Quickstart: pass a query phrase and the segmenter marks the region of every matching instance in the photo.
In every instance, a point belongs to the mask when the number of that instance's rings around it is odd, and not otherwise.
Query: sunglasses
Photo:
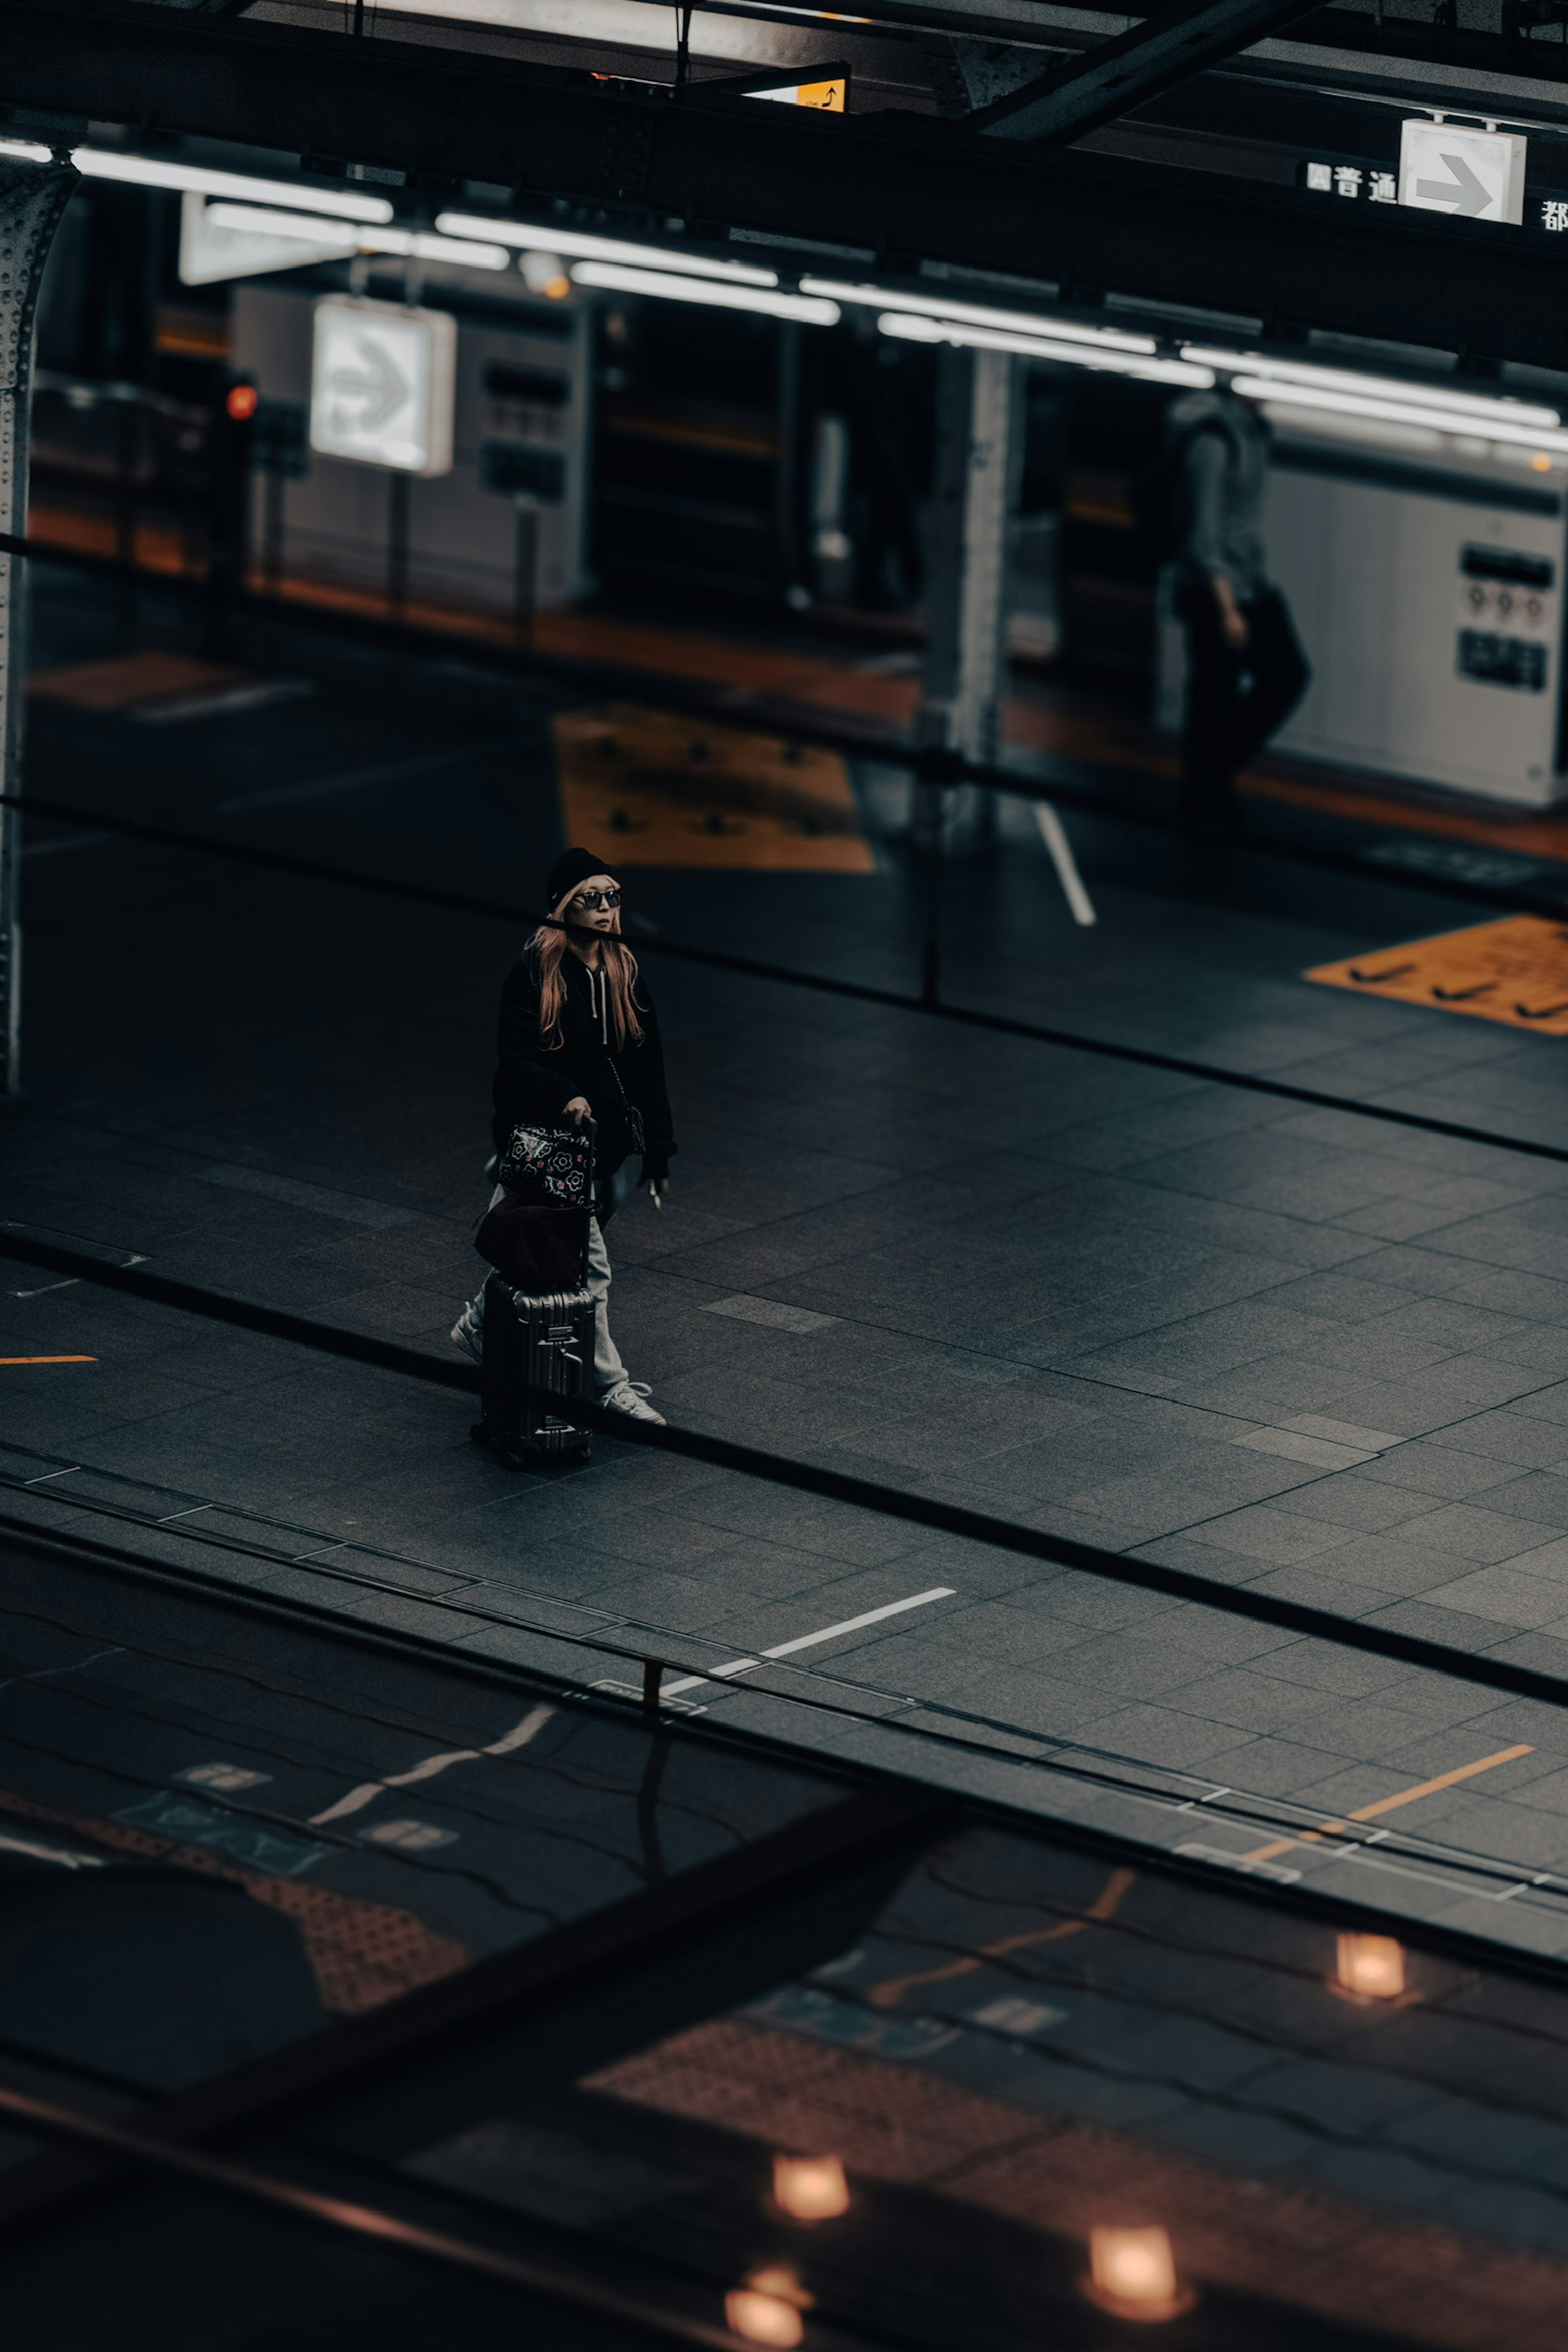
[[[584,890],[576,894],[571,903],[574,908],[587,910],[611,910],[619,907],[623,900],[623,891],[618,887],[606,890]]]

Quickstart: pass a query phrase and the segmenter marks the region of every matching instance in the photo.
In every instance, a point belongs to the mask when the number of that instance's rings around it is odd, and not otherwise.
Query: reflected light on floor
[[[1195,2298],[1192,2291],[1182,2286],[1178,2279],[1170,2238],[1163,2227],[1097,2228],[1090,2231],[1090,2276],[1085,2285],[1093,2301],[1124,2318],[1159,2322],[1175,2317],[1191,2308]]]
[[[773,2200],[779,2210],[796,2221],[814,2222],[837,2218],[849,2209],[851,2199],[842,2163],[837,2158],[798,2158],[776,2153],[773,2158]]]
[[[803,2308],[814,2299],[805,2292],[795,2271],[785,2266],[753,2271],[742,2287],[726,2294],[725,2319],[731,2331],[745,2341],[769,2347],[792,2347],[800,2345],[804,2332]]]
[[[1331,1984],[1334,1990],[1360,2000],[1390,2000],[1399,1998],[1405,1990],[1405,1956],[1401,1944],[1394,1938],[1372,1934],[1342,1933],[1337,1936],[1336,1973]]]

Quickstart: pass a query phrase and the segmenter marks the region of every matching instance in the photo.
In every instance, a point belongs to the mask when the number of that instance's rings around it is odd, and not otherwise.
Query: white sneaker
[[[472,1305],[469,1301],[449,1334],[452,1343],[465,1352],[477,1364],[482,1365],[482,1325],[474,1320]]]
[[[646,1402],[650,1392],[649,1385],[625,1379],[617,1386],[600,1395],[597,1401],[601,1406],[624,1412],[632,1417],[667,1426],[665,1417]]]

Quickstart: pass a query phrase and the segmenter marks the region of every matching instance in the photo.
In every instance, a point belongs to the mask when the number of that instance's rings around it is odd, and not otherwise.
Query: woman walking
[[[663,1421],[647,1402],[647,1384],[631,1381],[610,1333],[606,1306],[612,1276],[602,1228],[640,1183],[661,1203],[675,1148],[657,1016],[636,960],[621,939],[621,887],[588,851],[568,848],[551,868],[545,891],[550,919],[536,930],[504,982],[499,1024],[492,1135],[500,1153],[517,1125],[579,1126],[591,1118],[595,1123],[595,1213],[590,1221],[586,1283],[595,1307],[595,1383],[599,1403],[644,1420]],[[464,1310],[450,1336],[476,1360],[481,1358],[483,1291]]]

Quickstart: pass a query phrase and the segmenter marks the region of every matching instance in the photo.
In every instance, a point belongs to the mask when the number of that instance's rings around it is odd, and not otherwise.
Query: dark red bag
[[[582,1286],[585,1267],[588,1214],[586,1207],[563,1207],[559,1203],[529,1200],[509,1193],[486,1213],[476,1233],[476,1249],[511,1288],[534,1297],[575,1292]]]

